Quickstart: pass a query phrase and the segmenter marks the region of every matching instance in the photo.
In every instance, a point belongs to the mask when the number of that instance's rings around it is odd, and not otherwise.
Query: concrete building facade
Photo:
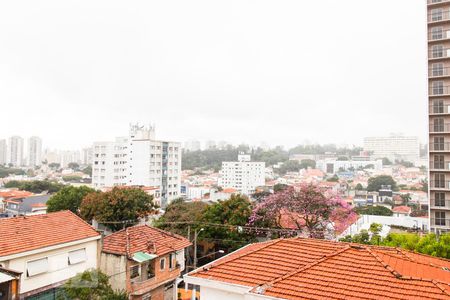
[[[158,195],[161,195],[161,205],[164,206],[180,195],[181,177],[181,143],[157,140],[156,141],[153,127],[146,127],[135,125],[131,125],[129,137],[118,137],[114,142],[96,142],[93,147],[92,182],[94,188],[102,188],[118,186],[136,186],[159,187]]]
[[[429,144],[430,174],[429,186],[430,196],[430,225],[432,231],[450,231],[450,71],[450,1],[446,0],[428,0],[428,79],[429,89],[428,93],[429,111]]]
[[[27,165],[31,167],[40,166],[42,163],[42,139],[36,136],[33,136],[28,139],[27,150]]]
[[[238,156],[238,161],[234,162],[222,162],[222,167],[220,171],[220,177],[218,183],[222,188],[231,188],[236,189],[239,193],[249,195],[253,193],[258,186],[265,186],[265,162],[252,162],[250,155],[240,153]]]
[[[7,164],[10,164],[15,167],[18,167],[23,165],[23,157],[24,153],[23,144],[23,138],[19,136],[13,136],[9,138],[9,139],[7,147]]]
[[[364,150],[372,153],[375,158],[382,158],[386,157],[393,162],[396,160],[403,160],[407,161],[414,162],[418,161],[420,157],[420,146],[419,142],[418,137],[412,136],[392,135],[387,137],[366,137],[364,140]]]
[[[6,165],[7,163],[7,144],[5,139],[1,139],[3,140],[0,140],[0,165]]]

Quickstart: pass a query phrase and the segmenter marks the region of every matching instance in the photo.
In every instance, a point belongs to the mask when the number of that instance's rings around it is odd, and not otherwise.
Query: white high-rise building
[[[364,139],[364,150],[367,151],[372,152],[372,156],[376,158],[382,158],[386,157],[393,162],[396,160],[404,160],[412,162],[418,161],[420,156],[420,145],[417,137],[413,136],[392,135],[388,137],[368,137]]]
[[[213,149],[216,148],[216,142],[212,140],[209,140],[205,142],[205,150]]]
[[[9,138],[7,150],[7,164],[10,164],[15,167],[18,167],[23,165],[23,151],[24,153],[23,144],[23,138],[19,136],[13,136]]]
[[[5,139],[1,139],[3,140],[0,140],[0,165],[6,165],[7,163],[7,144]]]
[[[93,160],[93,151],[92,147],[87,147],[89,148],[83,148],[81,152],[81,163],[84,165],[91,165]]]
[[[27,147],[28,151],[27,155],[28,166],[32,167],[36,166],[40,166],[42,163],[42,139],[36,136],[33,136],[28,139],[28,143]]]
[[[234,162],[222,162],[222,168],[220,171],[219,186],[226,188],[234,188],[240,193],[248,195],[252,194],[258,186],[265,186],[265,162],[252,162],[250,155],[240,153],[238,156],[238,161]]]
[[[155,139],[154,127],[151,126],[147,127],[136,125],[130,125],[130,132],[128,137],[118,137],[115,141],[94,143],[93,151],[92,178],[93,188],[100,188],[119,186],[136,186],[157,187],[156,197],[161,199],[161,206],[164,207],[172,200],[180,196],[181,174],[181,144],[177,142],[160,141]]]

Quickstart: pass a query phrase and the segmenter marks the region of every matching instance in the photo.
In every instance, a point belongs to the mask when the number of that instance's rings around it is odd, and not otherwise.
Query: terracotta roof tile
[[[450,272],[446,270],[450,261],[411,252],[395,248],[368,246],[300,238],[276,240],[258,244],[252,244],[189,274],[191,276],[248,286],[251,292],[284,299],[429,299],[450,299]]]
[[[145,252],[155,254],[159,256],[175,251],[183,249],[191,245],[188,239],[178,235],[155,228],[145,225],[137,225],[119,231],[105,237],[103,243],[103,252],[121,255],[125,255],[130,257],[137,252]]]
[[[10,218],[0,219],[0,257],[56,245],[75,241],[93,237],[100,237],[100,234],[93,229],[90,225],[74,214],[70,210],[46,214],[31,216]]]

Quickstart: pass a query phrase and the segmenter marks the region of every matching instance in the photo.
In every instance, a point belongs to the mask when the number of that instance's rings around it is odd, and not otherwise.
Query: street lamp
[[[197,258],[197,260],[210,256],[214,255],[218,253],[222,254],[226,251],[222,250],[218,250],[218,251],[213,252],[201,257]]]
[[[194,270],[196,269],[197,265],[197,239],[199,234],[203,231],[204,231],[204,228],[201,228],[197,233],[197,229],[195,229],[194,236]]]

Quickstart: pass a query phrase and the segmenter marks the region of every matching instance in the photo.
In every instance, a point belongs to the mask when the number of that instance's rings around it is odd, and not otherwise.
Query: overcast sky
[[[426,6],[424,0],[323,0],[319,1],[283,0],[126,1],[59,0],[23,1],[0,1],[0,139],[15,134],[24,136],[37,135],[43,137],[44,145],[63,149],[80,148],[98,140],[108,140],[127,134],[129,122],[156,123],[156,138],[183,141],[190,139],[205,140],[209,139],[258,144],[262,141],[275,145],[291,146],[304,142],[361,144],[363,136],[384,135],[395,132],[419,136],[425,143],[427,130],[426,67]]]

